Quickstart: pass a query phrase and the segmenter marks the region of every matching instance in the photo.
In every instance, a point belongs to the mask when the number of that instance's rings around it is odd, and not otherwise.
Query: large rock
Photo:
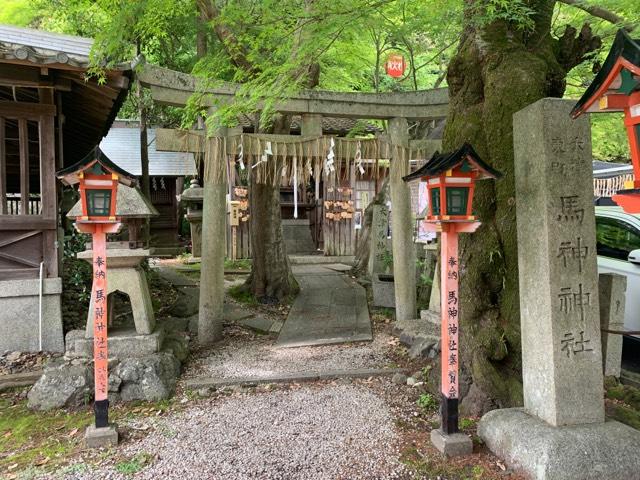
[[[154,401],[168,398],[173,394],[180,371],[180,363],[171,353],[161,352],[156,354],[149,355],[144,357],[124,359],[116,366],[110,376],[110,390],[116,390],[116,384],[119,389],[119,398],[123,401],[141,400]]]
[[[33,409],[44,410],[66,407],[77,407],[88,403],[93,398],[93,369],[91,365],[83,364],[74,365],[67,363],[62,363],[46,368],[44,373],[28,393],[28,406]]]

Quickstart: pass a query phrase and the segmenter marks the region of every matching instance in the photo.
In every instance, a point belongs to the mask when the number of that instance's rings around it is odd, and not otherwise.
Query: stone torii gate
[[[421,149],[431,153],[435,150],[431,142],[409,140],[408,120],[430,120],[446,118],[448,111],[448,90],[445,88],[412,92],[362,93],[329,92],[316,90],[304,91],[276,105],[278,113],[302,115],[301,137],[285,136],[293,139],[318,138],[322,136],[322,116],[340,117],[355,119],[380,119],[388,121],[388,141],[393,147]],[[202,262],[198,335],[200,343],[210,343],[222,333],[215,330],[216,320],[223,315],[225,236],[219,233],[225,230],[226,208],[225,196],[227,191],[225,175],[216,172],[212,175],[205,175],[202,233]],[[408,155],[397,155],[398,148],[392,148],[390,163],[390,191],[393,208],[392,223],[392,246],[394,265],[396,319],[399,323],[416,317],[416,255],[413,240],[413,227],[409,188],[402,179],[410,171]],[[161,104],[184,107],[194,93],[201,94],[200,104],[214,112],[218,106],[233,102],[240,85],[226,83],[213,87],[207,87],[202,80],[190,75],[146,64],[138,75],[141,84],[150,89],[154,100]],[[187,144],[178,140],[177,131],[173,135],[168,131],[164,140],[158,131],[159,149],[204,152],[204,142],[188,140]],[[221,128],[215,133],[219,137],[229,137],[243,133],[237,129]],[[283,135],[273,135],[274,139],[282,139]],[[260,135],[268,140],[270,135]]]

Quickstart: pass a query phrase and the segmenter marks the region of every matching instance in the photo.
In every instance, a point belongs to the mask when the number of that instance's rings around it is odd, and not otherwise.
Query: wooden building
[[[178,197],[182,192],[185,176],[197,176],[197,171],[193,153],[185,152],[165,152],[156,150],[155,129],[148,128],[148,145],[150,188],[150,201],[160,214],[151,219],[151,245],[154,249],[154,254],[178,254],[181,247],[178,239],[181,219]],[[118,166],[138,177],[142,176],[139,123],[134,120],[116,120],[113,124],[107,135],[100,144],[100,149]]]
[[[0,350],[36,350],[41,346],[46,350],[63,350],[60,311],[60,261],[62,253],[59,204],[61,186],[56,182],[55,171],[78,161],[96,146],[107,132],[127,94],[131,72],[130,64],[107,72],[104,85],[86,76],[92,40],[88,39],[0,25],[0,293]]]

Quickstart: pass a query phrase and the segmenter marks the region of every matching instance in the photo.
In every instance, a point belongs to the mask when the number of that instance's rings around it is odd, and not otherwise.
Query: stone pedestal
[[[373,305],[377,307],[395,308],[395,298],[394,279],[393,275],[374,273],[372,276],[372,285]]]
[[[165,335],[164,329],[158,328],[152,334],[138,334],[135,330],[129,329],[110,329],[108,335],[108,352],[109,358],[121,359],[141,357],[160,352]],[[77,335],[82,332],[77,330],[71,330],[66,337],[66,356],[70,358],[93,358],[93,338],[87,338],[86,335]]]
[[[581,480],[630,479],[637,478],[640,471],[640,432],[628,426],[615,421],[600,422],[595,424],[554,427],[540,419],[527,413],[522,409],[503,409],[489,412],[481,420],[478,426],[478,434],[492,452],[504,460],[509,466],[524,470],[533,480]]]
[[[151,334],[155,328],[155,318],[148,286],[145,274],[139,263],[150,254],[149,250],[139,249],[107,249],[107,264],[109,271],[107,285],[107,295],[116,291],[128,294],[132,309],[136,332],[140,334]],[[86,329],[86,338],[93,338],[93,300],[90,304]],[[90,249],[78,254],[78,258],[91,262],[93,253]]]
[[[592,188],[590,126],[587,116],[572,121],[569,114],[574,102],[557,99],[542,99],[514,115],[515,170],[523,368],[524,409],[495,410],[486,414],[480,421],[478,433],[490,449],[513,467],[520,468],[535,480],[634,478],[640,470],[640,432],[619,423],[604,421],[604,410],[598,279],[596,257],[595,219]]]
[[[97,428],[91,425],[86,428],[84,439],[86,446],[89,448],[104,448],[115,447],[118,443],[118,435],[117,428],[114,424],[107,427]]]
[[[473,450],[473,444],[471,439],[466,435],[462,433],[446,434],[440,429],[435,429],[431,431],[431,440],[436,449],[448,457],[463,456],[471,454]]]
[[[624,331],[624,324],[627,278],[623,275],[608,273],[599,275],[600,320],[602,329]],[[619,379],[621,372],[621,366],[623,339],[623,335],[602,332],[602,347],[603,371],[605,376],[613,376]]]

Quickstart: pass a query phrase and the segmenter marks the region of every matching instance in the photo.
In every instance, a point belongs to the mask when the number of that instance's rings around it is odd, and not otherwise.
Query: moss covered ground
[[[28,408],[25,396],[27,388],[0,393],[0,478],[15,479],[29,477],[28,473],[42,473],[60,469],[71,463],[79,454],[87,452],[83,444],[83,438],[86,427],[93,422],[93,412],[90,405],[76,409],[62,409],[45,412],[33,411]],[[110,421],[121,424],[138,417],[163,414],[175,404],[172,400],[156,402],[137,402],[117,405],[110,407]],[[95,457],[97,461],[107,452],[90,452]],[[124,435],[128,434],[124,427]]]

